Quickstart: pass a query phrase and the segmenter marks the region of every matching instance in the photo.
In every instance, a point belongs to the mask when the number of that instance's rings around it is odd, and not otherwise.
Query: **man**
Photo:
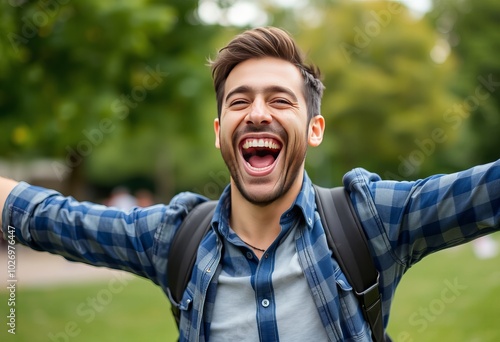
[[[289,35],[278,28],[256,28],[235,37],[211,63],[218,106],[218,118],[214,121],[215,141],[230,172],[231,180],[221,197],[212,221],[212,228],[201,243],[191,280],[179,306],[181,311],[180,340],[212,341],[371,341],[370,331],[350,285],[328,248],[322,224],[315,209],[314,190],[304,168],[307,147],[320,145],[325,127],[325,119],[319,114],[323,87],[316,68],[305,65],[302,55]],[[500,213],[500,161],[455,174],[435,176],[415,182],[381,181],[379,177],[362,169],[355,169],[345,175],[344,182],[368,238],[370,250],[379,271],[385,327],[396,287],[407,269],[430,253],[466,242],[499,229]],[[0,204],[3,208],[2,228],[13,227],[20,242],[39,250],[60,254],[70,259],[129,271],[152,280],[168,294],[166,275],[168,264],[167,256],[173,236],[188,212],[206,198],[190,193],[178,194],[168,206],[160,205],[128,212],[75,201],[52,191],[2,179],[0,183]]]

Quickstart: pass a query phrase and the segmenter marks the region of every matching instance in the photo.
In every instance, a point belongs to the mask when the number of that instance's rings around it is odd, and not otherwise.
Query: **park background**
[[[78,199],[105,203],[114,189],[125,186],[132,192],[147,189],[158,203],[167,203],[176,192],[189,190],[216,198],[230,179],[214,142],[212,126],[217,111],[207,60],[236,33],[253,26],[270,25],[280,26],[291,32],[310,59],[322,69],[326,87],[322,109],[328,125],[324,144],[309,151],[306,168],[313,181],[324,186],[340,185],[343,174],[358,165],[391,179],[413,180],[437,173],[449,173],[498,159],[500,140],[500,58],[500,2],[493,0],[382,1],[192,0],[155,1],[41,0],[2,0],[0,8],[0,174],[53,188]],[[498,258],[478,259],[468,245],[426,259],[406,276],[398,292],[389,328],[396,341],[498,341],[500,329],[494,319],[500,312],[497,307],[500,278]],[[1,341],[50,341],[49,334],[65,331],[69,322],[78,322],[79,332],[67,337],[67,341],[175,341],[176,332],[168,313],[168,300],[150,282],[134,278],[91,320],[76,309],[81,303],[108,287],[108,281],[38,287],[19,284],[18,298],[19,316],[16,336],[6,335],[7,292],[0,290]],[[441,293],[458,283],[453,301]]]

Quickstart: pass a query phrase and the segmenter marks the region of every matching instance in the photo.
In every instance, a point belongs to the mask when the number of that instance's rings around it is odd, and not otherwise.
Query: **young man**
[[[197,261],[189,284],[179,305],[181,312],[180,341],[279,341],[371,341],[370,331],[351,287],[328,248],[322,224],[316,211],[313,186],[304,169],[304,162],[308,145],[316,146],[321,143],[325,126],[324,118],[319,114],[323,87],[316,68],[305,65],[302,55],[289,35],[277,28],[257,28],[238,35],[223,49],[211,64],[218,105],[218,117],[214,123],[215,141],[230,172],[231,181],[221,197],[212,221],[212,228],[199,246]],[[407,269],[430,253],[466,242],[499,229],[500,213],[500,161],[455,174],[435,176],[415,182],[382,181],[378,176],[360,168],[345,174],[344,182],[365,231],[372,256],[379,271],[385,327],[388,321],[391,302],[397,285]],[[80,203],[52,191],[2,179],[0,183],[0,197],[3,231],[14,229],[19,241],[35,249],[60,254],[72,260],[129,271],[152,280],[168,294],[166,272],[168,265],[167,257],[173,237],[187,213],[206,198],[190,193],[180,193],[168,204],[126,212],[87,203]]]

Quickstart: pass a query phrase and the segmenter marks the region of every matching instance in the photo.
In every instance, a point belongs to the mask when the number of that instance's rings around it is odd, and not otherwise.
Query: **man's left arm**
[[[363,206],[357,205],[362,221],[378,228],[367,231],[370,239],[377,241],[377,245],[407,265],[412,265],[425,256],[436,251],[461,244],[500,229],[500,160],[489,164],[480,165],[464,171],[446,175],[437,175],[413,182],[404,182],[382,181],[378,176],[366,173],[363,177],[356,177],[364,180],[364,186],[352,184],[353,189],[358,189],[355,202],[364,202]]]

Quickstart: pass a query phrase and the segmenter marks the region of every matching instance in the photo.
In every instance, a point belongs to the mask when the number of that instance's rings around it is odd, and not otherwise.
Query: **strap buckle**
[[[377,271],[377,278],[375,283],[363,292],[355,292],[358,297],[361,301],[361,304],[369,310],[370,309],[378,303],[376,302],[380,302],[381,298],[379,290],[379,281],[380,275]]]

